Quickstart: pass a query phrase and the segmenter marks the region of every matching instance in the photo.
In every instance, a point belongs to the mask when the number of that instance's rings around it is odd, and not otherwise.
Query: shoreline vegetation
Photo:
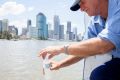
[[[7,40],[16,39],[20,38],[16,35],[17,36],[12,36],[15,34],[12,34],[8,31],[3,31],[5,32],[0,32],[0,39],[6,39]]]

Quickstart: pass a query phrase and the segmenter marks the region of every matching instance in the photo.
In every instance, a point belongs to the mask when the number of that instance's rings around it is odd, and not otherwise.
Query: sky
[[[79,10],[75,12],[71,11],[70,10],[70,6],[73,4],[74,0],[0,0],[0,20],[4,19],[8,19],[9,21],[9,25],[15,25],[20,30],[24,27],[28,26],[27,25],[27,20],[30,19],[32,20],[32,26],[36,26],[36,15],[41,12],[42,13],[46,16],[47,20],[47,23],[51,23],[53,27],[53,19],[54,15],[58,15],[60,19],[60,23],[65,25],[65,29],[66,27],[66,25],[67,21],[71,21],[72,23],[72,27],[77,27],[78,29],[78,33],[83,33],[85,28],[84,27],[84,13]]]

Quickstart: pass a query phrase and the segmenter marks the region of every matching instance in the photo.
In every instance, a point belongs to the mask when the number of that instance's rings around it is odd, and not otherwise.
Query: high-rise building
[[[2,31],[2,20],[0,20],[0,34]]]
[[[58,40],[59,40],[59,36],[60,30],[59,31],[60,27],[59,29],[60,25],[60,21],[59,16],[55,15],[54,18],[54,38]]]
[[[69,38],[70,36],[69,40],[73,40],[74,38],[73,32],[70,32],[69,35],[70,35]]]
[[[52,24],[50,23],[48,23],[48,37],[50,40],[54,38],[54,30],[52,28]]]
[[[25,35],[26,37],[27,32],[27,28],[22,28],[22,34],[20,35]]]
[[[8,19],[3,19],[2,22],[2,32],[7,31],[8,31]]]
[[[36,17],[36,26],[38,29],[38,39],[47,39],[48,37],[48,27],[46,23],[46,17],[43,13],[39,13]]]
[[[48,39],[48,25],[46,24],[44,28],[44,38],[47,39]]]
[[[52,30],[52,24],[50,23],[48,23],[48,30]]]
[[[30,19],[28,19],[27,22],[27,38],[31,38],[31,34],[30,36],[31,32],[30,34],[31,30],[30,32],[32,25],[32,23]]]
[[[77,27],[73,28],[73,33],[74,37],[73,35],[74,40],[77,40]]]
[[[54,39],[54,31],[52,30],[48,30],[48,38],[50,39]]]
[[[67,23],[67,33],[71,32],[71,22],[69,20]]]
[[[71,30],[71,22],[69,20],[67,23],[67,29],[66,33],[67,37],[67,40],[72,40],[72,36],[71,33],[72,35]]]
[[[64,38],[64,25],[60,25],[60,39],[63,40]]]
[[[30,38],[36,38],[37,40],[38,36],[38,28],[36,27],[30,27]]]
[[[28,20],[27,23],[27,27],[28,33],[32,24],[31,20]]]

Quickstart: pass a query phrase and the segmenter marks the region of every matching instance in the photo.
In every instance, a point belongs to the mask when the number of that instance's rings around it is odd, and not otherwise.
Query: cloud
[[[22,4],[18,4],[18,3],[11,1],[9,1],[0,6],[0,16],[4,16],[10,14],[14,15],[18,15],[26,11],[26,7]]]
[[[33,11],[34,9],[34,7],[30,7],[29,6],[28,11]]]

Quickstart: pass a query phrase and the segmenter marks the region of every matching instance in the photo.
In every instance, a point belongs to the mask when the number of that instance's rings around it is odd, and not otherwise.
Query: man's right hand
[[[51,65],[52,65],[50,69],[51,70],[56,70],[60,69],[61,65],[60,62],[52,61],[50,61]]]
[[[64,52],[64,47],[62,46],[51,46],[49,47],[48,47],[44,49],[43,49],[39,52],[39,56],[43,58],[44,59],[48,53],[50,55],[47,57],[52,58],[54,56]]]

